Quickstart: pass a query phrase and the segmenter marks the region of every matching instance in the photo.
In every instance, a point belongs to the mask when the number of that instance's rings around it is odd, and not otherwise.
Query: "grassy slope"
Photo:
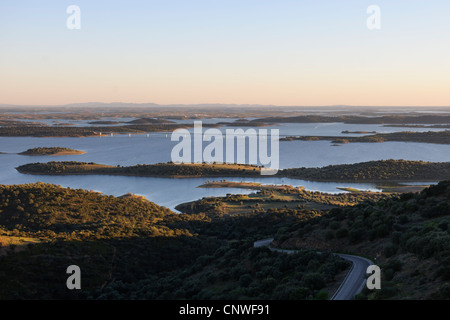
[[[181,212],[198,214],[204,212],[212,214],[217,214],[236,215],[254,212],[276,212],[282,210],[297,212],[303,212],[306,218],[311,218],[311,212],[315,212],[312,216],[317,215],[319,211],[331,209],[340,206],[347,206],[354,205],[365,200],[370,199],[375,200],[390,197],[390,195],[376,192],[364,192],[364,191],[349,193],[331,194],[307,191],[302,188],[297,188],[285,185],[281,186],[230,182],[207,183],[206,186],[221,187],[241,187],[255,189],[258,191],[248,195],[228,195],[224,197],[209,197],[198,200],[180,204],[175,208]]]

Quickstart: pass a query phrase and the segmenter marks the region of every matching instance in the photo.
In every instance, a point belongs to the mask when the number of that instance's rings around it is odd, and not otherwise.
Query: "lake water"
[[[171,150],[178,142],[170,141],[171,133],[152,133],[148,135],[121,135],[79,138],[66,138],[0,137],[0,151],[8,154],[0,154],[0,184],[20,184],[40,181],[57,184],[66,187],[94,190],[117,196],[129,193],[142,195],[158,204],[174,209],[177,204],[198,199],[207,196],[223,196],[229,193],[249,193],[254,191],[238,189],[196,188],[207,181],[216,181],[224,178],[187,178],[183,179],[110,176],[39,176],[19,174],[14,167],[33,162],[64,161],[71,160],[125,166],[166,162],[171,161]],[[449,161],[450,155],[450,145],[416,143],[394,142],[376,143],[352,143],[336,146],[328,141],[292,141],[279,143],[280,168],[305,167],[318,167],[334,164],[354,163],[373,160],[400,159],[440,162]],[[309,123],[257,128],[253,130],[276,128],[280,130],[280,136],[291,135],[344,135],[341,131],[366,131],[389,132],[405,131],[405,128],[392,128],[379,125],[360,125],[336,123],[329,124]],[[348,183],[314,182],[294,179],[267,177],[250,179],[236,178],[225,178],[231,181],[245,181],[275,184],[288,184],[296,186],[303,186],[308,190],[334,193],[341,192],[337,187],[348,187],[377,191],[376,186],[370,183]],[[55,157],[49,156],[25,156],[16,154],[33,147],[53,147],[55,146],[65,147],[86,151],[87,154]],[[411,128],[411,131],[430,131],[425,128]],[[235,128],[225,126],[222,131]]]

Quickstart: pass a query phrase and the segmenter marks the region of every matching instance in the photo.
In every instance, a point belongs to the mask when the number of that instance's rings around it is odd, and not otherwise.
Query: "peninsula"
[[[289,136],[280,138],[280,141],[293,141],[297,140],[306,141],[316,141],[321,140],[330,141],[333,143],[373,142],[386,142],[390,141],[405,142],[432,143],[437,144],[450,144],[450,130],[443,131],[415,132],[408,132],[380,133],[363,136],[344,136],[346,137],[338,136]]]
[[[125,167],[74,161],[39,163],[26,164],[15,168],[20,172],[26,174],[53,175],[72,175],[87,174],[156,177],[173,177],[178,178],[193,177],[284,177],[317,181],[370,182],[430,181],[440,181],[444,179],[450,179],[450,162],[433,162],[398,160],[379,160],[352,164],[334,165],[315,168],[293,168],[279,170],[275,176],[267,176],[261,175],[261,166],[238,164],[188,163],[177,164],[170,162],[166,163],[139,165]]]
[[[28,174],[61,175],[113,175],[132,176],[155,177],[173,177],[177,178],[192,177],[227,177],[260,176],[261,167],[257,166],[240,164],[222,164],[192,163],[182,163],[178,164],[170,162],[165,163],[129,166],[127,167],[106,165],[102,164],[71,161],[57,162],[52,161],[47,163],[33,163],[20,166],[16,168],[19,172]]]
[[[86,152],[63,147],[39,147],[35,148],[32,148],[18,154],[32,156],[46,156],[50,155],[53,156],[74,155],[85,154]]]

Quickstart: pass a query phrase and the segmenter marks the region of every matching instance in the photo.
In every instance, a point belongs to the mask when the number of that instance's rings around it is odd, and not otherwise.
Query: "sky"
[[[450,0],[440,0],[192,0],[104,1],[100,0],[0,0],[0,104],[39,105],[55,105],[96,101],[171,104],[192,104],[207,103],[309,106],[344,105],[379,106],[450,106]],[[371,4],[380,8],[379,29],[369,29],[366,21],[374,15],[366,11]],[[69,29],[66,23],[74,18],[67,8],[74,4],[80,8],[80,29]]]

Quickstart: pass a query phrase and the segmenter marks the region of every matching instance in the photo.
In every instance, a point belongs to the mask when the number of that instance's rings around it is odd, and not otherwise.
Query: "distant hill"
[[[166,119],[148,118],[142,118],[134,120],[127,122],[127,123],[132,124],[137,124],[141,125],[150,124],[163,124],[174,123],[173,121],[165,120]]]
[[[299,116],[291,116],[269,117],[252,120],[257,122],[276,123],[335,123],[340,122],[350,124],[446,124],[450,123],[450,115],[390,115],[370,117],[355,115],[338,115],[334,116],[314,115],[301,115]]]

